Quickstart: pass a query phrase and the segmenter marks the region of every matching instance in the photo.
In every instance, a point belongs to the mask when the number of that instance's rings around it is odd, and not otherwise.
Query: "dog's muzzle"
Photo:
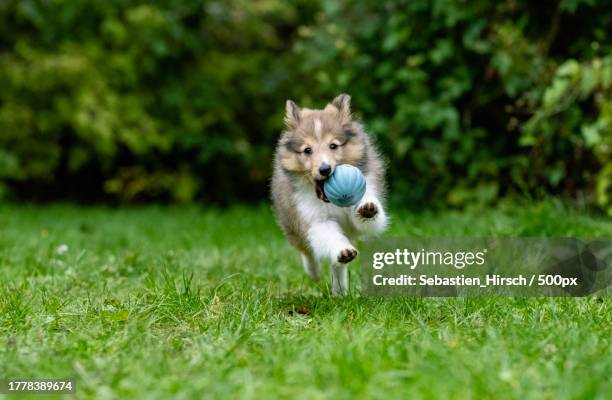
[[[324,184],[325,180],[315,180],[315,188],[317,197],[324,202],[328,203],[330,202],[326,195],[325,196],[324,188]]]

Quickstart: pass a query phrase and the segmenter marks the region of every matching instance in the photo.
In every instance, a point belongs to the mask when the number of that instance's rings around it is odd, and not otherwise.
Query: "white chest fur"
[[[355,207],[350,207],[342,208],[329,203],[324,202],[317,197],[315,189],[311,184],[305,184],[298,187],[294,195],[298,213],[304,223],[309,224],[318,222],[335,221],[344,229],[350,231],[352,230],[350,213],[355,212]]]

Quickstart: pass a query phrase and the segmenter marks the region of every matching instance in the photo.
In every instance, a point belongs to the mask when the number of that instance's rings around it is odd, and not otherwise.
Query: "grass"
[[[0,205],[0,377],[25,378],[76,377],[78,398],[301,398],[344,399],[355,398],[550,398],[609,398],[611,391],[612,361],[610,353],[611,317],[608,298],[400,298],[392,299],[362,298],[356,293],[342,300],[329,295],[327,275],[321,284],[312,283],[304,276],[296,253],[285,243],[267,207],[218,210],[152,207],[123,209],[85,208],[62,205],[38,207]],[[612,221],[550,203],[500,206],[496,209],[437,213],[394,213],[390,236],[424,235],[431,236],[611,236]]]

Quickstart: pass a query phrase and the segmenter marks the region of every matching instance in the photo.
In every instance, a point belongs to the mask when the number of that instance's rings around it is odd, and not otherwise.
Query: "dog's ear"
[[[338,111],[339,118],[342,124],[346,124],[351,122],[351,116],[350,103],[351,97],[347,94],[339,94],[331,103]]]
[[[300,109],[296,103],[291,100],[286,100],[286,114],[284,120],[287,128],[291,129],[295,129],[298,125],[300,121]]]

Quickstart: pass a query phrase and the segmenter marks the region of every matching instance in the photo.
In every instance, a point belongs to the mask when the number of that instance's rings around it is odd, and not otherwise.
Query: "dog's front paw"
[[[357,211],[360,216],[365,219],[370,219],[376,216],[378,212],[378,209],[376,205],[372,202],[367,202],[360,206],[358,210]]]
[[[345,264],[348,263],[354,259],[357,256],[358,252],[356,249],[352,248],[346,248],[348,249],[343,249],[339,254],[337,258],[337,262]]]

